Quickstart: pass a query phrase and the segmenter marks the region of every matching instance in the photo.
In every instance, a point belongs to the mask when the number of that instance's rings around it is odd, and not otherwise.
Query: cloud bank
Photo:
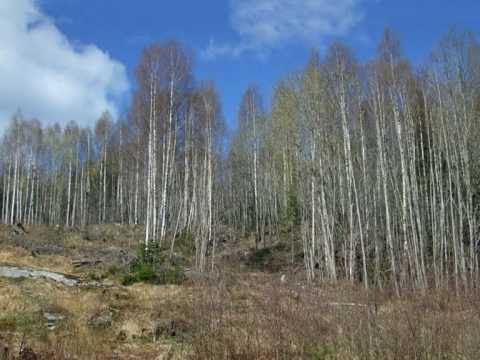
[[[125,67],[94,45],[74,45],[55,25],[54,21],[41,11],[35,0],[0,0],[0,130],[4,127],[16,110],[20,109],[26,117],[35,117],[47,123],[57,122],[63,125],[72,119],[82,125],[90,125],[106,110],[116,116],[118,112],[116,102],[129,90]]]
[[[225,55],[237,56],[247,51],[268,51],[287,42],[298,41],[317,41],[329,36],[340,36],[345,34],[349,31],[363,19],[363,13],[360,7],[361,0],[230,0],[230,20],[232,28],[238,36],[238,42],[234,44],[230,43],[218,43],[212,38],[207,48],[203,51],[202,56],[206,59],[211,59]]]

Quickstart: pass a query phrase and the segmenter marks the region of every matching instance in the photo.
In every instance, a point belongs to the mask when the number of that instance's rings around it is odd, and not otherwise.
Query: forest
[[[221,98],[212,82],[198,82],[192,72],[193,52],[174,41],[158,42],[145,48],[136,68],[137,85],[128,113],[117,120],[105,112],[91,130],[70,122],[67,126],[45,125],[38,119],[25,119],[19,109],[2,137],[0,168],[1,221],[5,224],[42,224],[74,227],[111,223],[144,225],[144,235],[139,244],[146,254],[162,246],[175,250],[175,239],[188,235],[195,250],[193,264],[200,273],[216,270],[217,233],[224,227],[232,228],[238,236],[252,236],[256,249],[268,246],[281,236],[300,249],[306,280],[348,281],[369,288],[391,287],[399,295],[402,289],[452,287],[457,293],[477,287],[479,274],[480,128],[480,45],[472,34],[455,29],[448,31],[426,60],[415,66],[402,54],[400,42],[393,31],[386,29],[375,57],[362,65],[345,45],[334,42],[323,55],[313,50],[303,69],[286,75],[275,84],[268,109],[254,83],[247,88],[239,104],[236,128],[229,136],[222,113]]]
[[[313,49],[301,68],[283,74],[266,96],[252,80],[239,100],[236,124],[229,124],[222,112],[222,97],[213,81],[197,80],[193,51],[174,39],[146,45],[139,57],[135,72],[136,83],[127,110],[117,118],[105,110],[93,127],[82,127],[72,120],[66,126],[24,116],[20,106],[0,137],[0,360],[87,359],[478,359],[480,348],[480,258],[480,44],[471,32],[450,28],[425,59],[408,59],[394,30],[386,28],[372,58],[360,62],[348,46],[338,41],[321,51]]]

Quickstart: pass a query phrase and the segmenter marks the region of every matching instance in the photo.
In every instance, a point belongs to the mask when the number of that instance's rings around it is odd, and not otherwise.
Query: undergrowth
[[[127,272],[121,276],[121,283],[126,286],[141,282],[153,284],[179,284],[183,282],[184,278],[183,268],[179,265],[171,262],[168,258],[166,252],[157,246],[151,246],[147,252],[143,246],[139,248],[139,255],[137,260],[133,263],[131,265]]]
[[[429,290],[423,293],[411,292],[398,298],[385,291],[367,291],[351,285],[330,287],[326,285],[310,287],[281,283],[272,279],[264,280],[255,276],[255,279],[236,281],[228,280],[202,285],[196,289],[197,295],[192,299],[189,317],[193,319],[194,326],[192,346],[195,359],[372,359],[376,360],[385,359],[477,359],[480,352],[480,309],[478,299],[474,294],[456,297],[446,290]]]

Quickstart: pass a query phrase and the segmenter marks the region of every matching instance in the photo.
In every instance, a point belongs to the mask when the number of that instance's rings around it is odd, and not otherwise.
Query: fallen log
[[[99,264],[103,262],[102,261],[97,259],[81,259],[77,260],[73,260],[72,262],[72,266],[76,268],[78,268],[84,266],[94,266]]]

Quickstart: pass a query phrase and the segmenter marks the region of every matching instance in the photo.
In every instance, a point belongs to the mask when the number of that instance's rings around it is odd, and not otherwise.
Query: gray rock
[[[102,287],[112,287],[114,286],[114,282],[112,280],[108,279],[104,279],[102,282]]]
[[[113,316],[112,312],[108,311],[105,311],[93,316],[92,316],[88,322],[88,326],[89,325],[96,328],[109,328],[112,324],[113,320]]]
[[[64,321],[65,317],[63,315],[54,313],[46,312],[44,312],[43,315],[44,317],[47,321],[47,326],[49,330],[54,330],[63,319]]]
[[[46,270],[34,269],[26,267],[4,266],[0,266],[0,277],[13,278],[43,278],[54,281],[63,285],[72,287],[78,285],[78,280],[72,277],[68,277],[63,274],[51,272]]]

